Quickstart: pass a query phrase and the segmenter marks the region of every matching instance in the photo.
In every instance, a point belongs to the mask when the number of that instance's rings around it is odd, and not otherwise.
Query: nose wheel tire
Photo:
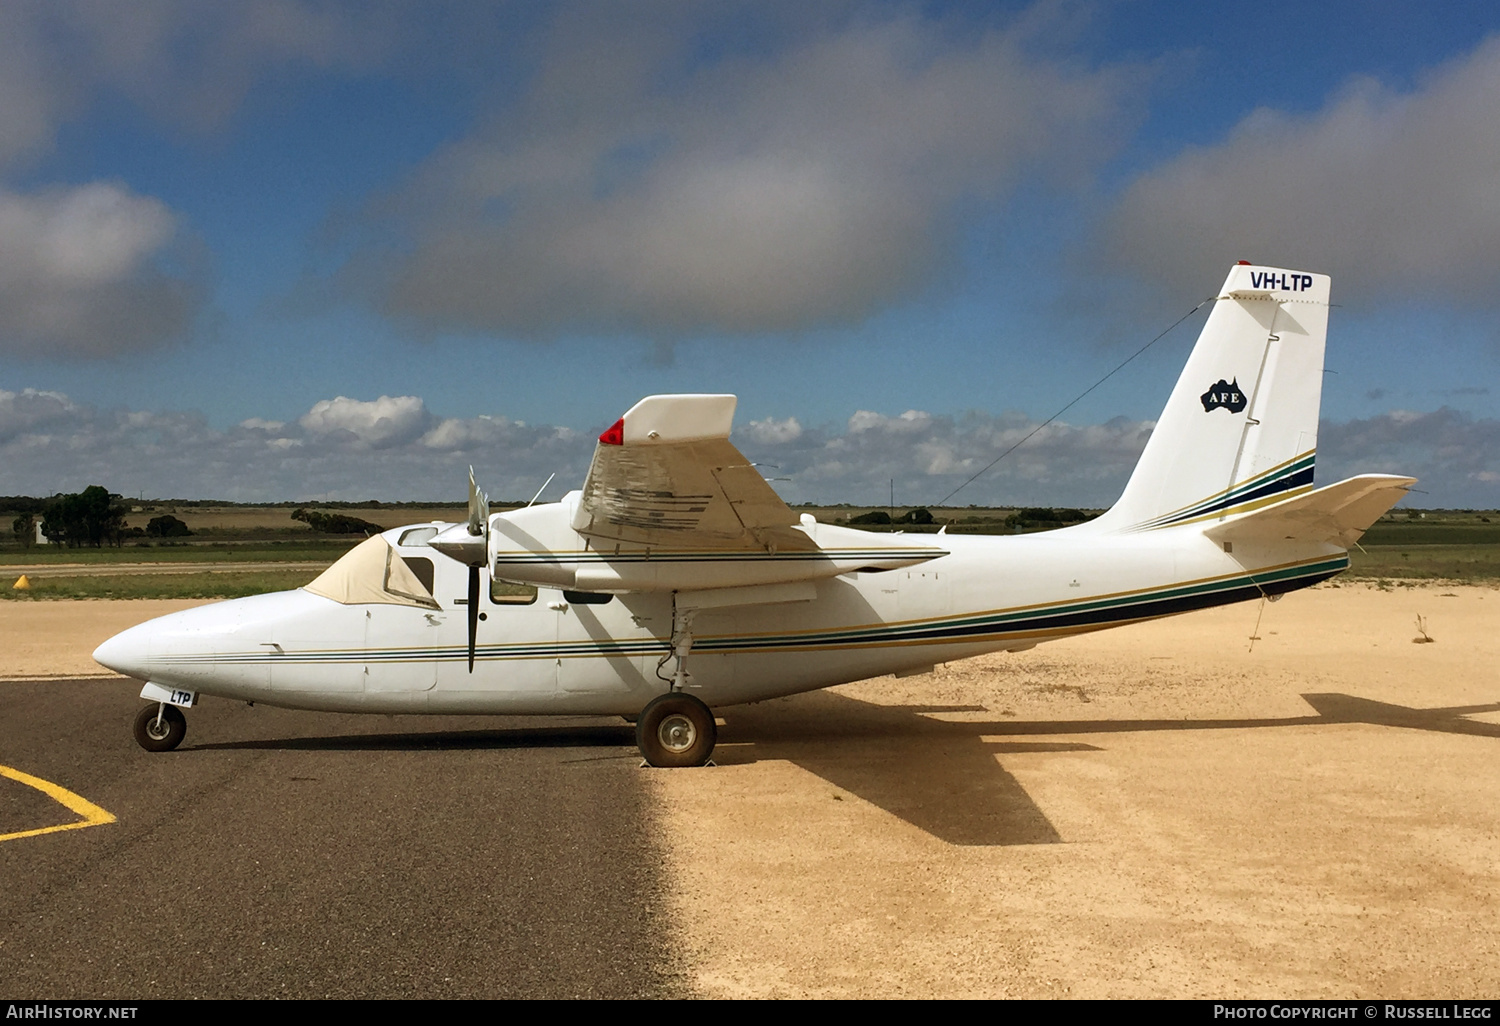
[[[186,720],[184,714],[175,706],[163,704],[154,704],[143,707],[134,720],[134,736],[139,745],[147,751],[160,752],[173,750],[182,742],[186,731]]]
[[[678,692],[658,696],[641,711],[636,723],[636,740],[642,755],[650,765],[658,767],[684,767],[704,765],[710,757],[716,744],[716,726],[713,714],[705,704],[695,697]]]

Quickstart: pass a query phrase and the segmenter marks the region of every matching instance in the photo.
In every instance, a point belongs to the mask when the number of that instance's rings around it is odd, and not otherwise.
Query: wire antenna
[[[546,481],[533,497],[531,501],[527,505],[528,508],[534,504],[552,481],[555,477],[557,473],[553,472]]]
[[[1141,355],[1204,306],[1216,300],[1218,296],[1212,296],[1199,303],[1151,340],[1023,437],[945,496],[934,505],[938,507],[945,506],[952,497],[988,471],[1118,372]]]

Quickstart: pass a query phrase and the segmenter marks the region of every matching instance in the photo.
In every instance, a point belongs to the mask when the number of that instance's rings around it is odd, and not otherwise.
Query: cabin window
[[[567,590],[563,590],[563,596],[565,601],[571,604],[607,604],[615,597],[611,594],[595,593]]]
[[[536,601],[538,592],[536,586],[495,579],[492,579],[490,585],[490,603],[497,605],[528,605]]]
[[[434,565],[432,560],[424,557],[415,557],[407,556],[401,557],[413,574],[422,584],[429,594],[434,593]]]
[[[408,529],[400,535],[398,544],[405,547],[426,546],[435,537],[439,530],[438,526],[424,526]]]

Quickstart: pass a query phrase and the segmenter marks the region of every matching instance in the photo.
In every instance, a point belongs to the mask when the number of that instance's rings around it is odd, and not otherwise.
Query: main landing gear
[[[717,730],[714,716],[706,704],[682,690],[690,679],[686,667],[693,640],[691,630],[694,609],[679,609],[674,595],[673,624],[671,647],[657,666],[658,677],[669,658],[676,661],[669,692],[659,696],[646,705],[635,721],[637,744],[647,764],[658,767],[679,767],[700,766],[707,763],[715,747]]]
[[[134,722],[134,737],[141,747],[150,752],[163,752],[176,749],[185,736],[186,722],[184,714],[176,706],[165,703],[156,703],[145,707],[137,715]]]
[[[636,740],[643,757],[650,765],[658,767],[684,767],[705,765],[711,755],[716,743],[716,725],[714,715],[703,702],[694,696],[678,692],[670,692],[653,699],[639,715],[636,724]]]

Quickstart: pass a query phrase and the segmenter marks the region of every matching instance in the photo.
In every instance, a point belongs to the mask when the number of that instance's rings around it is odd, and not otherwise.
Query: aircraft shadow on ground
[[[768,760],[787,760],[945,842],[957,845],[994,846],[1061,843],[1064,839],[997,756],[1031,753],[1099,751],[1098,746],[1075,740],[1030,740],[1036,738],[1160,731],[1245,729],[1340,724],[1364,724],[1500,738],[1500,724],[1467,719],[1466,715],[1500,711],[1500,703],[1426,709],[1407,707],[1336,693],[1303,694],[1315,714],[1297,717],[1200,719],[953,720],[933,718],[936,713],[985,713],[982,706],[883,706],[828,692],[814,692],[789,699],[727,709],[715,761],[726,766]],[[236,750],[353,751],[490,750],[557,748],[630,749],[628,754],[584,758],[634,758],[634,728],[626,724],[583,724],[476,730],[343,735],[220,742],[185,746],[183,752]]]
[[[1299,717],[1223,719],[938,720],[931,713],[985,712],[983,707],[881,706],[823,691],[785,701],[729,710],[716,759],[724,765],[776,758],[788,760],[950,844],[987,846],[1058,843],[1064,839],[996,756],[1019,753],[1097,751],[1097,746],[1077,741],[1011,741],[998,738],[1090,735],[1168,730],[1212,730],[1358,723],[1500,738],[1500,724],[1464,719],[1469,714],[1500,711],[1500,703],[1430,709],[1410,708],[1337,693],[1303,694],[1316,714]]]
[[[291,751],[444,751],[562,748],[616,748],[629,745],[633,754],[635,746],[634,727],[621,724],[587,724],[550,727],[545,726],[478,730],[342,735],[267,739],[183,745],[182,751],[266,750]]]
[[[722,766],[771,759],[786,760],[950,844],[988,846],[1060,843],[1062,837],[1016,779],[995,758],[1005,753],[1094,751],[1096,746],[1074,741],[995,742],[984,737],[1002,732],[989,722],[939,720],[928,714],[986,711],[981,706],[882,706],[827,692],[815,692],[787,700],[727,710],[716,759]]]

